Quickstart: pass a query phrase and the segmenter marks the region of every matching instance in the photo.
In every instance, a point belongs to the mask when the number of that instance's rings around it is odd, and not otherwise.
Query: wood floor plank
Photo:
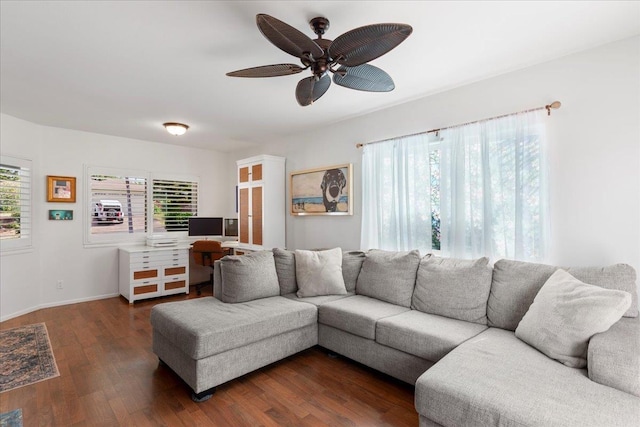
[[[220,386],[212,398],[205,402],[196,403],[191,400],[189,387],[169,368],[160,365],[152,350],[150,311],[157,304],[199,297],[192,291],[188,296],[180,295],[137,302],[132,305],[120,297],[44,309],[0,323],[0,329],[45,322],[61,376],[1,394],[0,413],[22,408],[24,425],[77,426],[253,426],[312,426],[418,426],[418,417],[413,405],[413,387],[343,357],[329,357],[326,351],[317,347],[299,353]],[[211,295],[211,291],[203,290],[202,298]]]

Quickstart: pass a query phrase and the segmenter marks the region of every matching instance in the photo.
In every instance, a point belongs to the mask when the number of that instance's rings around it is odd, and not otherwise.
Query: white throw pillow
[[[558,269],[543,285],[515,331],[517,337],[550,357],[569,367],[580,368],[586,367],[588,343],[592,336],[607,330],[618,321],[629,307],[632,299],[630,294],[624,291],[604,289],[598,286],[583,283],[564,270]]]
[[[299,250],[295,250],[296,279],[298,287],[297,296],[301,298],[306,297],[325,295],[342,295],[347,293],[342,273],[342,251],[339,247],[334,249],[319,251]]]

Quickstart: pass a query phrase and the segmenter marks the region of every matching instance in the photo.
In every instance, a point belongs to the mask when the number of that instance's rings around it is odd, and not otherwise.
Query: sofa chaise
[[[638,426],[640,418],[640,331],[635,270],[625,263],[601,268],[568,268],[500,259],[490,268],[487,259],[465,260],[419,255],[418,251],[403,252],[326,250],[322,251],[291,251],[276,249],[239,256],[229,256],[217,261],[214,270],[214,296],[156,305],[152,310],[153,352],[192,388],[195,401],[206,400],[218,385],[303,350],[318,345],[411,384],[415,384],[415,404],[421,426],[573,426]]]

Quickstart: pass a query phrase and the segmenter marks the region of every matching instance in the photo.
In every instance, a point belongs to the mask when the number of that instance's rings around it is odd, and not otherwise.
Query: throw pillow
[[[297,296],[301,298],[308,297],[326,295],[342,295],[347,294],[344,281],[342,274],[342,251],[339,247],[334,249],[319,251],[299,250],[295,250],[296,279],[298,287]]]
[[[543,285],[515,331],[517,337],[550,357],[569,367],[580,368],[587,367],[586,359],[589,339],[594,335],[607,330],[620,319],[631,304],[631,295],[624,291],[604,289],[598,286],[583,283],[564,270],[557,270]]]
[[[221,300],[226,303],[239,303],[267,297],[276,296],[280,295],[280,290],[277,273],[275,267],[274,257],[272,251],[255,251],[245,255],[233,256],[226,256],[220,260],[220,266],[222,282],[222,291]]]
[[[275,265],[280,287],[280,294],[284,295],[296,292],[298,288],[296,280],[296,273],[295,256],[293,251],[278,248],[274,248],[273,252],[275,260]]]
[[[492,271],[488,266],[488,258],[484,257],[474,260],[467,260],[432,256],[422,258],[417,273],[416,285],[413,296],[411,308],[424,312],[485,325],[487,324],[487,302],[491,286],[492,276]]]
[[[367,254],[356,282],[356,293],[406,307],[410,307],[416,279],[416,274],[420,260],[419,250],[413,250],[409,252],[391,251],[372,249]]]

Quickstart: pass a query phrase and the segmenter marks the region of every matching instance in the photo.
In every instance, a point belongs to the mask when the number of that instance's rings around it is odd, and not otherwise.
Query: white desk
[[[137,300],[166,295],[189,292],[189,245],[179,245],[172,247],[131,246],[119,248],[119,292],[131,303]]]

